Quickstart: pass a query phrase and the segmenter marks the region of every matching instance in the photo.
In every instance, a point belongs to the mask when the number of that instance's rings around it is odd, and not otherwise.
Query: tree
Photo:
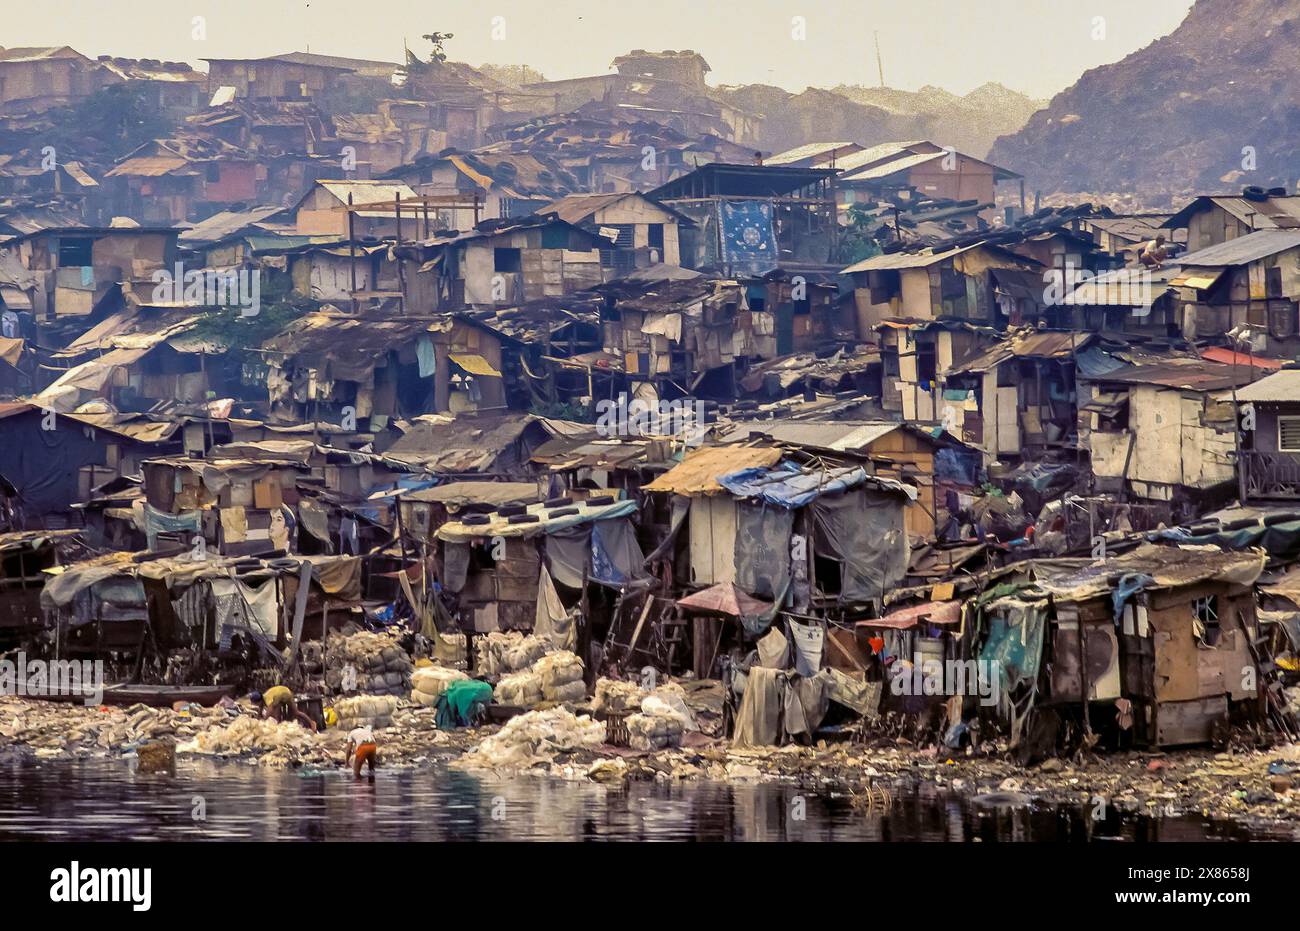
[[[421,37],[432,44],[432,48],[427,62],[423,61],[413,52],[408,49],[406,53],[406,61],[404,72],[407,77],[428,72],[431,66],[441,64],[448,59],[443,47],[445,41],[455,37],[453,33],[434,32],[426,34]]]

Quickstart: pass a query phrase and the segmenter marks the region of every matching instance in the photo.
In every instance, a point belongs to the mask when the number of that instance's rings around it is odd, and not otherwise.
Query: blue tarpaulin
[[[755,200],[751,201],[723,201],[719,203],[720,236],[723,263],[734,273],[747,272],[758,276],[777,268],[778,258],[773,219],[773,206],[771,202]]]
[[[821,495],[843,491],[857,486],[873,478],[860,467],[848,467],[803,471],[797,463],[787,460],[771,468],[755,467],[717,477],[718,483],[736,497],[754,498],[788,509],[803,507]],[[873,479],[878,484],[896,489],[914,499],[916,491],[899,483]]]

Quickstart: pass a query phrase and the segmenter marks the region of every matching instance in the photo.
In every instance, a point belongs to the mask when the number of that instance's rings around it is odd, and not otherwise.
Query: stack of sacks
[[[532,671],[539,675],[545,700],[555,702],[580,701],[586,697],[586,688],[583,678],[583,664],[576,654],[566,651],[558,651],[543,657],[534,664]]]
[[[349,636],[333,633],[328,636],[325,652],[325,680],[327,687],[335,693],[353,691],[372,694],[405,696],[411,689],[410,677],[413,667],[411,657],[386,635],[360,631]],[[350,682],[346,671],[350,665],[354,679]]]
[[[498,680],[494,693],[497,703],[504,705],[529,708],[541,703],[544,698],[541,678],[537,673],[530,671],[507,674]]]
[[[684,701],[684,692],[678,684],[667,684],[646,695],[641,704],[641,713],[629,716],[627,722],[631,748],[642,750],[655,750],[681,746],[685,731],[698,729]]]
[[[436,666],[423,666],[416,669],[411,677],[412,689],[410,696],[412,701],[426,706],[433,706],[452,682],[468,679],[466,674],[457,670]]]
[[[548,648],[546,641],[532,635],[525,635],[517,631],[492,632],[475,640],[476,671],[487,678],[492,679],[498,676],[527,669],[544,656]]]
[[[681,717],[685,731],[698,731],[699,727],[692,713],[685,700],[685,691],[680,684],[672,682],[663,684],[651,692],[649,696],[664,704]],[[646,710],[643,700],[642,711]]]
[[[475,769],[499,769],[522,768],[551,761],[558,752],[595,748],[604,742],[605,726],[587,716],[575,716],[565,708],[553,708],[543,711],[533,711],[513,718],[496,734],[488,737],[452,765]]]
[[[609,714],[622,714],[639,709],[646,693],[634,682],[603,678],[597,679],[592,707],[595,712]]]
[[[337,726],[340,730],[348,731],[360,726],[369,726],[376,729],[390,726],[393,713],[397,706],[397,698],[393,696],[356,696],[338,700],[333,706],[338,720]]]

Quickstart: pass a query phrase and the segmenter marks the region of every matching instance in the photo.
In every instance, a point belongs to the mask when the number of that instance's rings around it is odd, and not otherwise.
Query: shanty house
[[[67,46],[57,47],[28,47],[0,48],[0,110],[13,113],[33,112],[68,103],[87,96],[100,89],[104,82],[104,74],[90,59]]]
[[[257,202],[267,170],[247,152],[226,142],[190,133],[148,142],[129,153],[104,175],[109,201],[115,213],[163,224],[177,224],[207,216],[229,205]]]
[[[833,165],[839,172],[837,188],[844,192],[844,204],[887,200],[899,195],[919,199],[975,200],[984,211],[987,218],[992,219],[997,183],[1022,179],[1017,173],[955,150],[922,140],[911,142],[884,143],[854,152],[839,154]]]
[[[446,522],[435,533],[442,543],[443,587],[457,598],[465,629],[481,632],[518,629],[532,630],[540,616],[554,603],[547,598],[557,585],[563,592],[582,592],[592,583],[618,589],[645,576],[643,557],[630,519],[637,513],[637,501],[606,496],[525,505],[501,506],[491,514]]]
[[[563,220],[609,239],[608,247],[602,250],[602,263],[616,275],[624,274],[634,268],[654,264],[680,265],[679,238],[679,224],[690,225],[690,221],[683,215],[668,209],[637,193],[615,194],[575,194],[553,202],[537,210],[538,215],[554,214]]]
[[[1240,458],[1237,466],[1244,499],[1257,502],[1289,502],[1300,499],[1300,368],[1285,367],[1237,390],[1235,394],[1239,420],[1242,425]],[[1251,359],[1237,359],[1241,366],[1249,366]]]
[[[777,268],[823,269],[832,262],[837,250],[838,223],[835,213],[835,171],[830,169],[710,163],[647,192],[649,198],[688,217],[695,226],[682,232],[681,259],[684,266],[697,269],[714,268],[728,275],[762,275]]]
[[[950,317],[992,325],[997,322],[999,305],[990,274],[1003,270],[1041,273],[1040,266],[1001,247],[983,243],[942,250],[927,250],[917,253],[891,252],[869,258],[843,269],[841,273],[852,277],[858,318],[859,339],[868,339],[874,327],[889,319],[926,320]]]
[[[430,195],[443,199],[431,211],[436,229],[467,230],[485,219],[516,219],[541,210],[546,205],[578,190],[577,180],[563,168],[543,155],[512,151],[499,152],[488,149],[472,153],[448,152],[422,157],[388,171],[384,177],[402,181],[422,195]]]
[[[413,238],[416,234],[416,193],[403,182],[347,180],[317,180],[292,209],[292,222],[296,232],[302,235],[330,235],[340,239],[391,238],[398,235],[400,201],[409,202],[411,213],[404,218],[409,223],[404,234]],[[352,219],[349,223],[350,204],[355,209],[351,209]]]
[[[335,422],[369,423],[369,430],[381,430],[396,419],[437,412],[503,409],[506,403],[501,374],[501,338],[490,329],[464,318],[374,314],[355,316],[328,308],[300,318],[263,345],[266,366],[266,385],[273,412],[297,422],[326,418]]]
[[[861,466],[800,465],[779,448],[728,445],[695,449],[678,465],[644,487],[642,491],[668,493],[688,499],[689,565],[674,574],[696,587],[732,582],[746,593],[783,605],[792,600],[796,611],[806,612],[813,603],[843,607],[868,603],[880,606],[887,591],[902,581],[911,554],[904,511],[915,498],[915,488],[869,475]]]
[[[1077,406],[1075,376],[1077,356],[1093,342],[1094,334],[1066,331],[1022,329],[974,357],[962,360],[949,369],[941,396],[939,420],[965,440],[982,448],[988,462],[1074,449]]]
[[[1122,367],[1087,378],[1092,398],[1079,409],[1090,421],[1080,427],[1080,439],[1089,449],[1093,474],[1100,491],[1127,490],[1138,498],[1170,504],[1179,519],[1186,508],[1205,502],[1207,495],[1234,492],[1236,415],[1232,403],[1232,387],[1240,388],[1261,375],[1262,371],[1204,360],[1175,357]]]
[[[1296,314],[1300,295],[1300,228],[1263,230],[1246,234],[1181,256],[1177,261],[1182,271],[1168,283],[1178,289],[1182,312],[1182,335],[1189,340],[1220,336],[1244,325],[1266,331],[1268,348],[1276,355],[1292,355],[1300,346],[1300,320]]]
[[[1160,747],[1207,743],[1226,731],[1230,715],[1236,711],[1248,717],[1259,715],[1262,677],[1253,644],[1258,634],[1253,584],[1265,565],[1262,551],[1228,552],[1145,544],[1130,553],[1102,560],[1071,573],[1041,577],[1037,585],[1052,596],[1054,611],[1046,637],[1045,654],[1050,669],[1049,704],[1060,711],[1078,706],[1087,694],[1093,728],[1142,745]]]
[[[389,78],[400,68],[397,64],[353,59],[302,52],[294,52],[258,59],[204,59],[208,64],[208,92],[211,97],[227,87],[230,97],[270,98],[292,100],[319,96],[335,88],[346,75],[360,73]]]
[[[1246,188],[1241,195],[1203,195],[1195,198],[1180,210],[1167,218],[1160,226],[1172,238],[1173,231],[1186,228],[1187,232],[1186,243],[1189,251],[1196,252],[1257,231],[1300,229],[1300,195],[1289,194],[1283,189],[1264,190],[1256,188]]]
[[[945,492],[951,488],[966,491],[977,485],[980,472],[978,453],[947,433],[925,430],[912,424],[891,421],[778,419],[773,421],[739,422],[721,436],[728,441],[765,441],[844,463],[862,464],[874,476],[915,486],[917,506],[904,509],[907,534],[913,542],[933,540],[946,515]]]
[[[396,254],[405,262],[406,306],[413,311],[459,310],[518,305],[539,298],[556,297],[597,286],[604,280],[599,251],[607,240],[553,216],[531,216],[516,220],[485,220],[469,232],[440,234],[422,242],[397,247]]]
[[[0,242],[0,251],[30,275],[25,278],[32,286],[26,297],[30,309],[38,321],[51,322],[68,317],[81,319],[89,316],[103,298],[121,282],[130,279],[148,279],[158,269],[172,269],[179,229],[135,226],[107,227],[52,227]]]

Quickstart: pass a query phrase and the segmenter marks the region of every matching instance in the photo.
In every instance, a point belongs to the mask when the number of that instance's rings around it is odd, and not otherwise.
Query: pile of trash
[[[411,674],[414,667],[411,658],[389,635],[359,631],[348,635],[332,631],[327,637],[324,654],[324,677],[327,688],[334,693],[360,692],[369,694],[405,696],[411,691]]]
[[[232,755],[250,752],[270,752],[279,750],[302,751],[310,749],[316,741],[314,733],[295,722],[279,722],[250,715],[239,715],[228,726],[211,728],[198,734],[194,740],[176,747],[178,752],[191,752],[222,755]]]
[[[345,732],[360,726],[369,726],[375,729],[385,728],[391,725],[393,714],[398,704],[398,699],[390,695],[364,695],[344,698],[335,702],[333,707],[337,720],[337,728]]]
[[[675,683],[668,683],[656,689],[644,697],[640,705],[640,713],[630,715],[627,720],[630,744],[633,749],[652,750],[681,747],[686,730],[699,730],[686,703],[684,689]]]
[[[449,685],[453,682],[470,678],[463,672],[445,667],[429,665],[418,667],[411,675],[412,690],[409,697],[412,701],[425,706],[433,706],[441,695],[445,693]]]
[[[526,635],[517,631],[493,632],[476,639],[474,644],[477,672],[489,679],[508,674],[526,670],[543,657],[551,648],[548,641],[533,635]]]
[[[565,708],[556,708],[529,712],[511,719],[499,732],[486,738],[476,747],[456,761],[453,765],[470,769],[521,769],[552,762],[559,753],[596,748],[605,741],[605,726],[585,715],[577,716]]]
[[[601,677],[597,680],[592,705],[594,711],[607,714],[624,714],[639,709],[646,693],[637,683]]]

